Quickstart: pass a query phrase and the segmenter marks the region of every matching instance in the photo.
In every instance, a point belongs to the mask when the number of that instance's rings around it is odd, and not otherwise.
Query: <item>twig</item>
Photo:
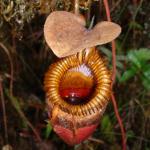
[[[9,89],[10,91],[10,95],[14,94],[13,93],[13,76],[14,72],[13,65],[13,61],[9,51],[6,46],[2,43],[0,41],[0,47],[2,47],[2,48],[7,55],[9,60],[10,66],[10,85]]]
[[[79,0],[75,0],[75,7],[74,12],[77,16],[79,13]]]
[[[131,135],[133,136],[133,139],[138,140],[143,140],[145,142],[150,143],[150,140],[147,138],[140,136]],[[116,132],[103,132],[103,134],[108,135],[112,136],[111,135],[121,136],[121,134]]]
[[[114,39],[112,42],[112,59],[113,57],[112,62],[113,66],[112,71],[112,86],[111,84],[112,88],[115,82],[116,74],[116,47]],[[111,22],[110,11],[107,0],[103,0],[106,12],[107,20]]]
[[[87,2],[88,4],[88,8],[87,15],[87,19],[90,23],[90,19],[91,15],[90,17],[91,11],[92,0],[88,0]]]
[[[118,0],[115,4],[111,9],[110,12],[113,12],[121,2],[123,0]]]
[[[104,140],[103,142],[102,140],[91,137],[89,137],[88,140],[101,144],[104,144]]]
[[[114,94],[111,94],[112,101],[115,113],[116,116],[121,130],[122,140],[122,149],[125,150],[126,150],[126,136],[124,128],[122,121],[122,120],[119,114],[117,105]]]
[[[133,15],[132,20],[134,22],[135,22],[137,15],[144,1],[145,0],[140,0],[139,6],[137,8]],[[123,48],[129,34],[132,28],[132,27],[130,24],[129,27],[124,37],[123,41],[121,45],[121,50]]]
[[[7,121],[6,109],[4,97],[3,91],[2,80],[1,75],[0,77],[0,94],[2,106],[3,116],[4,125],[4,129],[5,133],[4,131],[5,135],[4,134],[5,137],[5,141],[8,145],[8,134]]]
[[[146,124],[148,117],[145,113],[145,111],[146,111],[142,105],[139,100],[135,99],[134,100],[137,105],[138,103],[139,108],[140,107],[143,114],[142,120],[143,118],[142,122],[143,122],[141,129],[141,136],[139,137],[145,137],[145,134],[146,130],[145,132],[146,126]],[[142,149],[142,144],[143,140],[144,139],[140,138],[138,144],[136,145],[138,149]]]
[[[112,71],[112,88],[115,82],[116,74],[116,47],[114,39],[112,42],[112,59],[113,57],[112,62],[113,66]],[[108,1],[107,0],[103,0],[106,12],[107,20],[111,22],[110,9],[109,8]]]
[[[111,86],[113,90],[113,86],[115,82],[116,78],[116,70],[117,72],[116,67],[116,46],[115,41],[112,41],[112,45],[111,43],[112,47],[112,59],[113,57],[112,62],[113,66],[112,71],[112,83]]]
[[[20,105],[17,99],[11,95],[9,95],[9,93],[6,89],[5,93],[6,91],[6,94],[10,100],[12,104],[20,116],[27,124],[32,130],[36,137],[38,141],[38,142],[42,142],[42,140],[39,135],[37,131],[33,126],[29,120],[27,118],[23,112],[20,107]]]
[[[123,125],[122,120],[119,114],[117,104],[115,98],[113,94],[111,94],[112,101],[116,117],[117,117],[118,123],[119,123],[122,135],[122,146],[123,150],[126,150],[126,138],[125,131]],[[115,81],[116,75],[116,50],[115,41],[112,41],[112,62],[113,66],[112,77],[112,84],[111,86],[113,90],[113,85]],[[108,2],[107,0],[103,0],[104,5],[107,17],[107,20],[110,21],[111,21],[110,11],[109,7]]]

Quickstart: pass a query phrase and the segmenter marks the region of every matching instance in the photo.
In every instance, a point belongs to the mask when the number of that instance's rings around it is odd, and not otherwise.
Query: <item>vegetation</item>
[[[46,18],[49,13],[56,10],[74,11],[74,4],[72,0],[35,0],[31,1],[25,0],[0,0],[0,97],[1,101],[0,106],[0,148],[6,149],[25,150],[35,149],[40,150],[53,150],[58,149],[65,150],[69,149],[80,150],[121,150],[121,135],[119,126],[111,103],[109,104],[105,113],[94,135],[83,143],[72,147],[67,146],[53,131],[48,119],[43,88],[43,80],[44,74],[50,64],[56,60],[56,57],[49,48],[45,42],[43,34],[43,26]],[[150,150],[150,62],[150,31],[150,13],[150,4],[148,0],[113,0],[109,2],[112,20],[122,26],[122,32],[120,36],[116,41],[117,53],[117,79],[114,87],[114,91],[123,123],[126,131],[128,149],[135,150]],[[106,16],[102,0],[91,0],[93,1],[80,0],[80,11],[87,19],[88,24],[91,21],[93,16],[95,16],[94,24],[102,20],[106,20]],[[98,46],[99,51],[104,55],[109,63],[110,69],[112,66],[112,56],[110,44]]]

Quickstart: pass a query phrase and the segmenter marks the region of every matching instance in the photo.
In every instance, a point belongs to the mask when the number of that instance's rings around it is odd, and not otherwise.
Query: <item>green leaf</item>
[[[122,55],[118,55],[117,54],[116,59],[120,61],[125,61],[126,60],[126,56]]]
[[[142,71],[142,75],[140,76],[142,81],[143,86],[148,90],[150,90],[150,64],[145,64],[145,66],[143,66]]]
[[[111,50],[107,49],[106,47],[100,46],[100,51],[102,52],[107,56],[109,57],[107,58],[112,58],[112,55]]]
[[[126,134],[127,138],[134,138],[135,136],[134,132],[132,130],[128,130]]]
[[[25,128],[27,125],[35,131],[34,127],[32,125],[28,119],[25,115],[20,105],[19,100],[15,97],[11,95],[10,94],[8,89],[5,89],[5,92],[7,96],[11,102],[13,107],[14,107],[20,116],[23,121],[23,124]]]
[[[131,62],[139,68],[142,68],[142,64],[145,64],[146,61],[150,60],[150,49],[144,48],[142,48],[138,50],[131,50],[128,54],[127,56],[130,62]]]
[[[50,123],[51,122],[48,122],[46,127],[45,134],[45,138],[47,139],[51,133],[52,131],[52,127]]]
[[[122,42],[118,40],[115,40],[116,45],[116,49],[117,53],[121,53],[122,51]]]
[[[116,61],[116,64],[117,68],[123,69],[124,67],[124,66],[120,61]]]
[[[137,56],[136,55],[136,51],[130,51],[127,56],[130,62],[136,66],[136,67],[140,69],[141,67],[141,63]]]
[[[145,77],[149,80],[150,80],[150,64],[148,64],[144,66],[142,70]]]
[[[123,74],[120,80],[120,82],[124,82],[132,78],[136,73],[137,72],[133,69],[129,69],[131,70],[126,70]]]
[[[138,59],[142,61],[145,61],[150,60],[150,49],[146,48],[140,48],[139,50],[135,52]]]
[[[108,115],[107,115],[103,116],[103,117],[101,121],[101,130],[103,134],[104,132],[105,137],[107,140],[112,142],[115,138],[115,136],[116,135],[112,134],[109,133],[113,133],[113,127],[110,119]]]
[[[142,78],[142,83],[144,87],[148,90],[150,90],[150,80],[146,79],[147,78]]]
[[[101,121],[101,130],[106,130],[107,127],[110,126],[111,122],[110,121],[109,116],[105,115],[105,117],[104,115]]]
[[[138,23],[134,21],[133,20],[130,24],[131,27],[135,29],[143,30],[143,26]]]

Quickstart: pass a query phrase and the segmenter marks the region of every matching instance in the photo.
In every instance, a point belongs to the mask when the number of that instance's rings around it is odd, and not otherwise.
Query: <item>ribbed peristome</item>
[[[50,66],[46,74],[45,75],[44,84],[44,88],[46,92],[46,95],[47,103],[50,107],[52,109],[56,106],[64,112],[70,114],[74,116],[79,116],[83,117],[94,114],[101,111],[103,112],[109,100],[111,91],[111,83],[110,72],[105,65],[104,61],[103,60],[96,49],[92,48],[91,49],[85,50],[75,55],[70,56],[62,59],[55,63]],[[60,93],[61,84],[65,87],[64,83],[68,84],[67,82],[67,78],[65,78],[65,81],[61,81],[63,80],[65,75],[68,74],[68,80],[69,78],[69,72],[74,73],[76,72],[77,74],[81,72],[83,66],[86,66],[87,70],[85,72],[85,76],[87,72],[87,78],[89,78],[89,86],[93,83],[95,87],[92,93],[91,97],[86,103],[82,104],[78,104],[76,105],[68,103],[67,101],[63,99]],[[83,78],[84,81],[84,77],[80,77]]]

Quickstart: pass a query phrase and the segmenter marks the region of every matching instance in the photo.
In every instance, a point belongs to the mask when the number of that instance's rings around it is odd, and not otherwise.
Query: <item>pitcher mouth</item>
[[[67,71],[62,78],[60,84],[59,89],[59,93],[62,98],[68,103],[74,105],[82,105],[87,103],[92,98],[94,90],[95,90],[95,86],[96,86],[93,78],[93,74],[89,67],[84,64],[82,64],[77,67],[72,68],[67,70]]]
[[[46,93],[47,101],[48,105],[56,105],[61,109],[67,113],[78,116],[85,116],[98,112],[104,108],[108,102],[110,96],[111,90],[111,86],[110,72],[105,65],[103,59],[101,58],[96,50],[92,50],[92,52],[87,55],[85,55],[83,51],[79,59],[79,55],[73,55],[62,59],[51,66],[50,67],[47,72],[45,76],[44,82],[44,86]]]

